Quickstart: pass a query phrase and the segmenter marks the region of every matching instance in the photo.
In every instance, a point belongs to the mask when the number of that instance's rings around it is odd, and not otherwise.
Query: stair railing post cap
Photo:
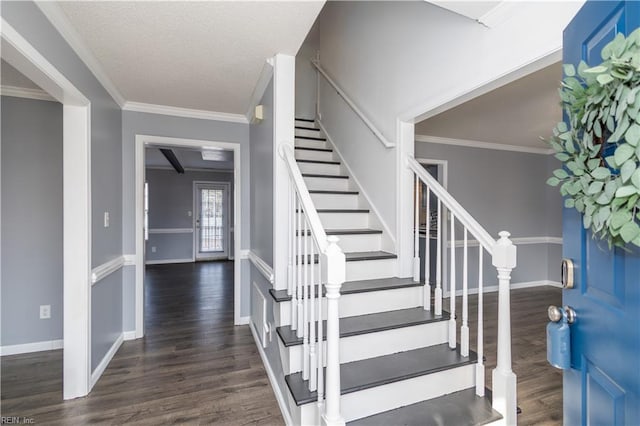
[[[516,267],[517,252],[517,248],[509,238],[510,233],[506,231],[501,231],[499,234],[500,237],[495,244],[494,249],[492,263],[496,268],[512,269]]]

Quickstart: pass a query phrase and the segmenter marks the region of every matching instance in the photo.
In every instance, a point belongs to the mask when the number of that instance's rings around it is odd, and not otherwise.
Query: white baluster
[[[316,336],[316,323],[317,321],[315,309],[315,302],[316,298],[315,289],[315,267],[314,269],[315,261],[315,244],[313,239],[311,237],[310,248],[310,256],[311,260],[310,267],[310,280],[309,284],[310,300],[310,322],[309,327],[310,329],[309,334],[310,348],[309,357],[310,379],[309,387],[310,391],[315,391],[317,388],[316,359],[316,351],[317,347]]]
[[[302,255],[302,239],[304,238],[302,232],[302,206],[300,200],[298,200],[297,219],[298,240],[297,241],[297,256],[296,260],[297,264],[297,305],[296,313],[297,321],[297,332],[296,334],[298,338],[302,338],[303,336],[304,325],[302,291],[303,281],[302,264],[303,260]]]
[[[493,392],[493,408],[503,416],[507,425],[517,425],[516,388],[516,376],[512,370],[511,350],[510,303],[510,273],[516,265],[516,248],[508,237],[511,235],[503,230],[494,248],[492,263],[498,271],[499,294],[498,305],[498,333],[497,364],[492,374]]]
[[[289,197],[288,220],[288,224],[290,231],[288,242],[288,253],[287,276],[288,283],[287,288],[287,294],[292,297],[293,293],[293,246],[296,233],[293,218],[295,206],[294,205],[294,189],[290,180],[289,182]]]
[[[414,254],[413,275],[413,279],[416,283],[420,281],[420,268],[419,245],[419,197],[420,181],[417,175],[415,175],[415,181],[414,216]]]
[[[483,358],[483,287],[483,248],[481,244],[479,247],[479,258],[478,262],[479,266],[478,273],[478,322],[477,345],[477,351],[478,361],[476,365],[476,394],[479,396],[484,396],[485,392],[485,370]]]
[[[318,257],[319,265],[318,270],[317,293],[317,315],[318,319],[317,324],[317,348],[316,352],[317,356],[317,367],[318,375],[317,390],[318,412],[321,414],[324,406],[324,375],[323,352],[323,323],[322,306],[323,294],[322,273],[324,262],[324,258],[319,252]]]
[[[296,244],[296,239],[299,231],[296,228],[296,214],[297,196],[295,187],[292,183],[292,187],[290,195],[290,210],[289,214],[290,232],[291,232],[289,244],[290,255],[289,258],[288,271],[290,279],[289,285],[291,298],[290,307],[291,322],[290,322],[292,330],[297,330],[297,309],[296,296],[297,292],[296,267],[295,263],[297,259]]]
[[[469,338],[468,315],[468,234],[465,226],[463,236],[463,286],[462,309],[461,343],[461,352],[462,356],[467,357],[469,356]]]
[[[456,249],[455,244],[455,216],[453,212],[451,212],[450,232],[451,234],[450,247],[451,251],[450,268],[450,309],[449,332],[449,345],[451,349],[456,349],[456,343],[457,329],[455,316],[456,290],[456,260],[455,253]]]
[[[326,379],[326,400],[325,411],[322,417],[322,424],[329,426],[345,426],[345,421],[340,412],[340,397],[341,393],[340,378],[339,329],[339,306],[340,288],[345,279],[346,271],[344,254],[337,244],[339,238],[332,236],[327,238],[329,244],[324,255],[326,259],[325,264],[326,270],[323,274],[326,278],[327,318],[327,356]]]
[[[309,345],[309,324],[310,320],[309,315],[309,278],[308,274],[309,270],[309,257],[308,242],[309,238],[308,233],[308,224],[305,211],[304,226],[303,263],[302,261],[303,269],[303,281],[304,285],[303,290],[303,296],[304,300],[303,309],[304,317],[303,328],[303,380],[309,380],[309,354],[310,350]]]
[[[426,219],[425,242],[424,268],[425,272],[425,278],[423,294],[424,299],[423,303],[424,310],[431,311],[431,298],[430,275],[430,205],[430,191],[429,187],[426,187]]]
[[[440,199],[438,199],[437,210],[437,235],[436,258],[436,277],[435,300],[435,315],[442,315],[442,243],[442,205]]]

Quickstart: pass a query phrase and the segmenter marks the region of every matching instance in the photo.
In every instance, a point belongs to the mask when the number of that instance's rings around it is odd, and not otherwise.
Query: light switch
[[[109,227],[109,212],[104,212],[104,227],[107,228]]]
[[[188,217],[191,217],[192,215],[192,211],[188,211],[187,213]]]

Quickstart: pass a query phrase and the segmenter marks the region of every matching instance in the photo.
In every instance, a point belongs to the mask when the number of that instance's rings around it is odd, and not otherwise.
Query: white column
[[[345,421],[340,412],[340,397],[341,393],[340,378],[339,333],[339,301],[341,285],[345,281],[346,273],[345,256],[337,244],[339,238],[332,236],[327,239],[329,244],[323,256],[325,260],[323,265],[326,269],[322,275],[326,277],[327,319],[327,358],[325,390],[326,394],[325,411],[322,416],[322,424],[328,426],[345,426]]]
[[[462,308],[461,344],[461,355],[465,357],[469,357],[469,338],[468,315],[468,233],[466,228],[464,228],[463,245],[463,285]]]
[[[510,273],[516,265],[516,248],[509,238],[510,234],[503,230],[494,248],[492,264],[498,271],[499,292],[498,309],[498,333],[497,364],[492,374],[493,392],[493,408],[504,416],[506,425],[517,425],[517,406],[516,377],[512,370],[511,350],[510,303]]]

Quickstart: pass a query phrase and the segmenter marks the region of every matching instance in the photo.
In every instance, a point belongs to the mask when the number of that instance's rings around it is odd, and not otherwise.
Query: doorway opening
[[[135,299],[136,337],[144,336],[145,282],[145,265],[189,263],[216,260],[230,260],[239,259],[240,236],[240,144],[211,141],[136,135],[136,292]],[[240,262],[233,263],[234,324],[240,324]]]

